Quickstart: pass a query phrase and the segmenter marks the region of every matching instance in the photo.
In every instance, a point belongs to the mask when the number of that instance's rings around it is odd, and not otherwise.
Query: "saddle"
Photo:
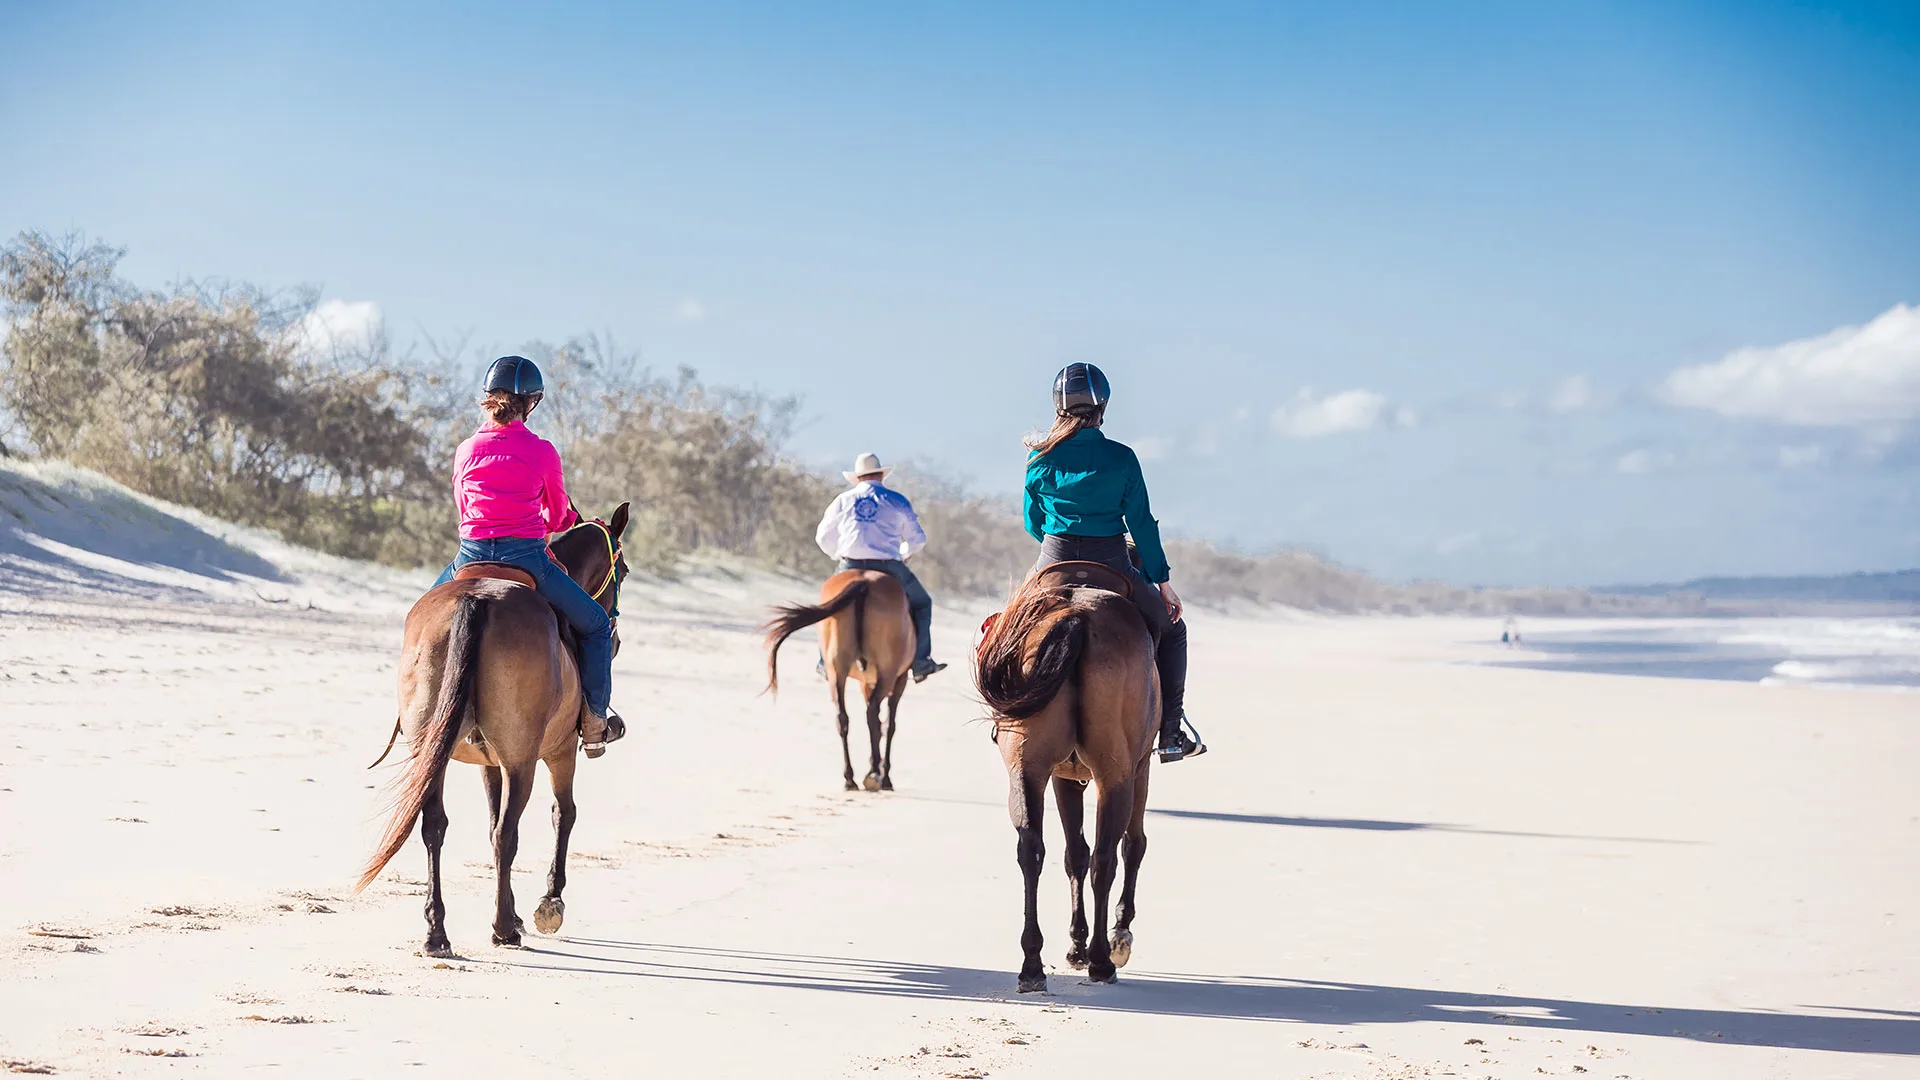
[[[1131,598],[1133,583],[1129,577],[1102,563],[1079,560],[1070,560],[1050,564],[1031,576],[1021,590],[1052,588],[1089,588],[1110,592],[1126,598]],[[979,641],[976,647],[977,655],[983,655],[987,641],[1003,612],[993,612],[981,624]]]
[[[536,582],[530,573],[509,563],[491,562],[470,562],[458,568],[453,575],[455,580],[486,578],[514,582],[530,588],[537,588]]]
[[[493,579],[515,583],[537,590],[537,585],[532,575],[524,569],[508,563],[476,561],[464,565],[455,570],[454,580],[477,579]],[[558,610],[549,605],[555,617],[563,647],[573,654],[577,665],[580,661],[578,640],[571,624]]]
[[[1051,564],[1038,572],[1032,581],[1035,587],[1093,588],[1115,593],[1130,599],[1133,586],[1132,580],[1127,576],[1102,563],[1074,560]]]

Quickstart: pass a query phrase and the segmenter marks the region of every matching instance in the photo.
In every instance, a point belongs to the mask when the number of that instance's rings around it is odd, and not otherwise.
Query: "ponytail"
[[[1100,427],[1104,417],[1104,406],[1071,413],[1059,413],[1050,429],[1044,433],[1036,432],[1026,437],[1024,443],[1035,457],[1044,456],[1060,444],[1083,430]]]

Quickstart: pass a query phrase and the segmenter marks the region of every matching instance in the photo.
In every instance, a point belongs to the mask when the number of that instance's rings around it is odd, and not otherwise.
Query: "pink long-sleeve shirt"
[[[550,443],[531,432],[520,420],[505,424],[485,423],[457,449],[452,485],[460,521],[459,533],[462,539],[539,538],[568,529],[578,522],[565,489],[559,453]]]

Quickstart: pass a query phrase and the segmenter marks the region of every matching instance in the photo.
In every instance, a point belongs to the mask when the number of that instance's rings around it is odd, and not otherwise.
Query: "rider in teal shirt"
[[[1049,536],[1107,537],[1128,534],[1139,553],[1141,573],[1155,586],[1169,581],[1170,573],[1137,456],[1127,445],[1107,439],[1098,427],[1083,427],[1043,455],[1035,455],[1028,465],[1025,490],[1026,531],[1038,542]]]
[[[1138,460],[1131,448],[1106,437],[1100,429],[1111,390],[1104,375],[1093,365],[1073,364],[1059,372],[1053,389],[1056,418],[1052,431],[1028,441],[1031,452],[1026,473],[1024,514],[1027,531],[1042,544],[1037,569],[1057,562],[1082,560],[1102,563],[1133,579],[1130,597],[1153,637],[1160,680],[1162,710],[1158,749],[1161,762],[1178,761],[1207,751],[1183,713],[1187,658],[1187,631]]]

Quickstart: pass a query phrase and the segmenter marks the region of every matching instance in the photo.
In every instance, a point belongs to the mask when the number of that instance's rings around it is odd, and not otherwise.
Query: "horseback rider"
[[[883,485],[892,468],[882,467],[875,453],[859,454],[853,470],[842,474],[852,486],[836,497],[826,510],[814,537],[821,550],[838,561],[838,570],[869,570],[885,572],[899,581],[905,591],[916,636],[916,651],[910,673],[917,684],[948,666],[931,659],[932,598],[905,562],[924,547],[928,539],[908,499]]]
[[[504,562],[525,571],[535,580],[537,591],[570,623],[579,640],[580,678],[585,708],[581,721],[582,749],[590,759],[603,755],[607,744],[625,735],[625,724],[611,708],[612,616],[553,559],[546,538],[574,527],[582,520],[567,497],[558,450],[527,428],[524,422],[543,398],[543,379],[535,363],[521,356],[502,356],[488,368],[481,407],[489,417],[456,452],[453,487],[460,522],[458,554],[435,582],[435,588],[451,580],[459,567],[472,562]]]
[[[1128,446],[1105,437],[1100,429],[1111,391],[1105,375],[1094,365],[1074,362],[1058,372],[1052,389],[1056,418],[1051,430],[1026,440],[1030,453],[1025,482],[1024,514],[1027,531],[1043,545],[1035,572],[1053,563],[1080,560],[1102,563],[1134,580],[1131,596],[1154,638],[1163,700],[1157,752],[1164,763],[1204,754],[1206,746],[1185,729],[1184,701],[1187,664],[1187,628],[1182,618],[1182,604],[1170,581],[1170,573],[1137,456]],[[1130,549],[1137,549],[1138,567],[1130,557]]]

